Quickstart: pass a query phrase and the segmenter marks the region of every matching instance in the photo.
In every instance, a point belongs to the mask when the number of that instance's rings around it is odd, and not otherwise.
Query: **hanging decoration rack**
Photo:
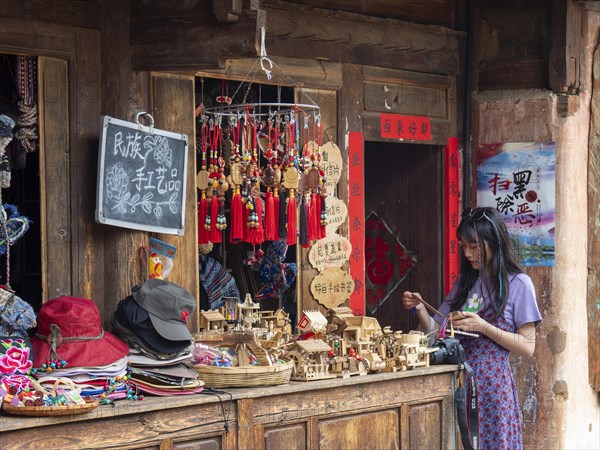
[[[288,245],[294,245],[298,241],[307,248],[311,241],[325,237],[325,227],[327,223],[325,178],[320,151],[322,136],[320,107],[305,94],[312,104],[272,102],[268,103],[253,103],[245,102],[252,83],[248,87],[241,103],[232,104],[232,100],[250,75],[254,76],[259,64],[270,81],[274,67],[283,72],[266,54],[264,43],[265,28],[261,30],[261,54],[231,98],[223,85],[223,93],[217,98],[218,106],[206,108],[200,112],[198,149],[201,154],[201,169],[197,176],[197,185],[202,193],[198,208],[199,231],[198,244],[222,243],[224,230],[228,228],[230,243],[247,242],[256,246],[265,241],[285,239]],[[225,203],[229,199],[230,217],[227,221]]]
[[[311,114],[315,116],[320,116],[320,108],[318,105],[308,104],[284,103],[275,102],[271,103],[253,103],[235,104],[212,107],[204,110],[204,115],[217,117],[224,116],[234,116],[241,117],[245,115],[247,109],[250,117],[255,118],[281,116],[301,112],[306,115]]]

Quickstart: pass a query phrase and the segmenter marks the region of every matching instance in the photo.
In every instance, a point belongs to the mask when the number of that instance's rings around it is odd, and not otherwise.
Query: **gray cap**
[[[0,113],[0,137],[8,137],[12,138],[14,136],[13,131],[15,124],[14,120],[8,116]]]
[[[193,296],[183,288],[173,283],[155,278],[147,280],[143,285],[132,288],[132,295],[136,303],[142,308],[148,312],[151,321],[154,327],[159,334],[166,339],[178,341],[193,339],[187,327],[187,318],[194,313],[196,306],[196,302]]]

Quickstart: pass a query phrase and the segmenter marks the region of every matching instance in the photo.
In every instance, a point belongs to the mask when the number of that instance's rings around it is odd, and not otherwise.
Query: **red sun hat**
[[[43,304],[38,315],[38,330],[31,342],[34,349],[34,367],[38,367],[50,360],[66,361],[69,367],[91,367],[109,365],[126,356],[129,352],[128,345],[113,335],[103,330],[98,309],[92,300],[65,296],[61,296]]]

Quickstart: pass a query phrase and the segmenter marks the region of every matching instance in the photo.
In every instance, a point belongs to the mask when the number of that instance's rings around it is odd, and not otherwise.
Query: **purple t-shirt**
[[[533,322],[537,326],[541,320],[541,316],[537,305],[534,286],[529,276],[523,273],[513,275],[509,275],[509,295],[506,307],[503,313],[504,318],[515,325],[516,330],[528,323]],[[492,297],[492,288],[486,280],[479,278],[475,284],[461,310],[477,313],[489,305]],[[454,284],[451,290],[439,309],[440,313],[447,315],[451,308],[451,301],[454,297],[459,285],[460,277]],[[440,324],[444,318],[436,314],[433,319]]]

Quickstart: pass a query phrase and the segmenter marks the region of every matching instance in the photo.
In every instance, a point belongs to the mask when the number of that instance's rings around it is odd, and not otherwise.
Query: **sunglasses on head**
[[[486,213],[485,209],[481,208],[464,208],[461,215],[463,221],[476,221],[480,220],[484,218],[488,219],[485,213]]]

